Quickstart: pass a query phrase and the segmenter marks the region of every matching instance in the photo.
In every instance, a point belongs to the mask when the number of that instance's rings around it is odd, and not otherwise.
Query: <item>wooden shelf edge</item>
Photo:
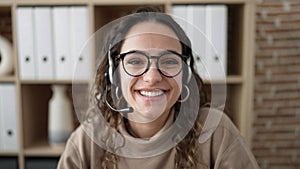
[[[26,84],[30,85],[33,84],[31,85],[48,84],[87,84],[91,83],[87,80],[21,80],[21,84],[28,85]]]
[[[92,3],[97,4],[123,4],[127,5],[134,4],[156,4],[160,3],[164,4],[168,3],[173,4],[195,4],[220,3],[225,4],[223,3],[230,4],[240,4],[248,2],[250,0],[205,0],[201,1],[197,0],[162,0],[150,1],[142,0],[144,1],[138,0],[126,0],[128,1],[120,0],[113,0],[115,1],[107,0],[91,0]]]
[[[212,84],[225,84],[223,83],[230,84],[242,84],[243,82],[243,77],[238,75],[231,75],[227,76],[225,80],[223,79],[218,80],[214,80],[208,81],[210,80],[204,80],[204,83],[207,84],[211,83]]]
[[[206,0],[202,1],[196,0],[169,0],[171,4],[244,4],[248,2],[250,0]]]
[[[13,5],[12,1],[6,0],[1,0],[0,3],[0,7],[9,7]]]
[[[230,84],[242,84],[243,82],[243,77],[242,76],[234,75],[230,75],[232,76],[228,76],[227,79],[227,83]]]
[[[0,151],[0,159],[2,155],[3,156],[18,156],[19,155],[19,151],[11,151],[13,152],[9,151]]]
[[[165,4],[168,2],[165,0],[148,1],[143,0],[145,1],[137,0],[125,0],[127,1],[121,0],[113,0],[115,1],[107,0],[91,0],[91,1],[95,6],[100,5],[127,5],[125,6],[132,5],[145,5],[149,4],[147,5],[160,4]]]
[[[0,77],[0,82],[15,82],[15,77],[13,76],[7,76],[3,77]]]
[[[44,156],[56,157],[61,155],[63,152],[65,148],[65,146],[64,145],[56,146],[52,146],[46,141],[42,141],[35,143],[28,147],[24,149],[24,155],[27,156],[33,156],[37,157]]]
[[[72,84],[72,80],[21,80],[21,84]]]
[[[38,0],[40,1],[34,0],[16,0],[16,4],[19,6],[29,6],[46,5],[56,6],[65,5],[89,5],[87,4],[91,1],[89,0],[83,0],[79,1],[69,0],[56,0],[48,1],[44,1]]]

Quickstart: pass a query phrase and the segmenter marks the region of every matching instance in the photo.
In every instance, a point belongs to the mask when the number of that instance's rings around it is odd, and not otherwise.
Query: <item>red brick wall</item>
[[[300,169],[300,0],[258,0],[256,10],[256,49],[255,74],[254,113],[255,111],[254,124],[253,151],[261,168],[266,169],[282,168],[283,169]]]

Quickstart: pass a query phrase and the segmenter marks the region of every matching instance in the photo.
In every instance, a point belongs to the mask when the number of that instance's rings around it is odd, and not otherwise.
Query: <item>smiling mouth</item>
[[[153,97],[162,96],[165,92],[162,90],[158,90],[148,91],[140,90],[139,93],[143,96],[149,97]]]

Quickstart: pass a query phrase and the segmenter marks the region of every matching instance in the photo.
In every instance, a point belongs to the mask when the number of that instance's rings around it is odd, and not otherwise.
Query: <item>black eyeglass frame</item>
[[[183,55],[178,53],[178,52],[171,50],[165,50],[164,52],[157,56],[151,55],[150,56],[144,52],[137,50],[132,50],[127,52],[118,54],[115,59],[116,63],[117,63],[121,60],[122,60],[122,64],[123,68],[127,74],[133,77],[137,77],[141,76],[146,73],[149,69],[151,64],[150,61],[150,59],[155,59],[157,60],[155,64],[156,64],[156,67],[160,74],[166,77],[171,78],[175,77],[176,76],[182,71],[183,67],[181,67],[181,70],[176,73],[177,74],[171,76],[167,75],[166,75],[159,69],[158,60],[168,52],[174,54],[179,57],[180,57],[183,62],[187,64],[188,56]],[[137,75],[133,75],[128,72],[125,68],[123,60],[124,60],[125,56],[133,53],[139,53],[145,56],[147,59],[148,60],[146,69],[141,73]]]

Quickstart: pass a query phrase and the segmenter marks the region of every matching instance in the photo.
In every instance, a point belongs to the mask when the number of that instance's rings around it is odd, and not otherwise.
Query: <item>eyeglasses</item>
[[[159,72],[163,75],[167,77],[174,77],[178,75],[181,71],[183,66],[183,61],[187,61],[187,56],[182,55],[176,52],[171,50],[167,50],[161,53],[160,55],[156,56],[151,56],[141,51],[135,50],[120,54],[116,57],[116,61],[122,60],[122,64],[125,71],[128,75],[136,77],[140,76],[147,72],[149,70],[151,63],[150,61],[153,59],[156,59],[156,67]]]

